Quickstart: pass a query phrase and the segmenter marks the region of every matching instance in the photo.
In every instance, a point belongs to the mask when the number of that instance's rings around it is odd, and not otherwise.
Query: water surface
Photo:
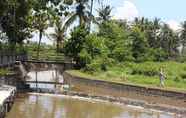
[[[92,100],[83,99],[67,97],[63,96],[56,95],[44,95],[26,94],[22,94],[17,98],[15,103],[11,111],[10,112],[7,116],[7,118],[178,118],[176,115],[162,112],[161,113],[156,111],[150,111],[142,109],[134,108],[136,107],[123,106],[111,103]]]
[[[79,99],[79,97],[74,98],[65,96],[57,95],[26,94],[22,94],[17,97],[17,98],[15,103],[10,113],[8,114],[7,118],[184,118],[183,116],[179,116],[175,114],[173,114],[151,110],[144,109],[128,106],[119,105],[111,103],[107,103],[102,101]],[[58,70],[54,69],[53,70],[41,71],[38,72],[34,71],[28,73],[28,76],[27,81],[36,81],[54,82],[58,82],[63,83],[63,76]],[[86,92],[84,93],[89,93],[103,94],[108,95],[102,89],[100,90],[96,87],[92,87],[91,85],[91,88],[84,85],[79,85],[75,87],[74,86],[75,91]],[[61,87],[60,85],[46,84],[37,84],[37,88],[46,89],[52,89],[57,90]],[[36,88],[36,83],[33,83],[29,85],[32,88]],[[114,92],[112,90],[108,90],[110,91],[109,95],[110,95],[114,94],[113,96],[115,96]]]
[[[33,71],[29,72],[27,76],[28,76],[27,81],[33,81],[37,82],[35,81],[50,82],[58,82],[63,83],[63,77],[59,71],[60,70],[54,69],[52,70],[51,68],[51,70],[43,71],[36,72],[38,71]],[[35,88],[37,87],[41,89],[56,89],[61,87],[59,85],[49,84],[45,84],[37,83],[39,84],[33,83],[29,83],[31,88]]]

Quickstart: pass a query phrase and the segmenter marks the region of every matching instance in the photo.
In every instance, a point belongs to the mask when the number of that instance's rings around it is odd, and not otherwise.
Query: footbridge
[[[70,61],[66,61],[62,60],[61,61],[57,60],[34,60],[29,58],[27,54],[16,54],[4,53],[0,53],[0,68],[10,67],[14,67],[14,66],[18,67],[17,69],[19,70],[22,75],[21,77],[22,79],[18,79],[17,82],[19,87],[18,88],[22,89],[22,86],[22,85],[30,84],[34,84],[39,85],[39,84],[48,85],[63,85],[63,83],[59,81],[55,80],[56,81],[40,80],[39,80],[37,76],[35,79],[30,81],[26,79],[27,73],[32,72],[39,72],[37,73],[44,71],[52,70],[56,70],[62,75],[65,70],[73,69],[75,64]],[[23,86],[23,90],[25,87],[28,88],[25,86]]]

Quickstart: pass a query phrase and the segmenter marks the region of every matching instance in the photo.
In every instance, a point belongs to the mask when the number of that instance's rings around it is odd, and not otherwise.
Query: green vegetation
[[[62,53],[56,53],[56,51],[54,47],[53,46],[42,43],[40,45],[40,53],[39,60],[52,61],[57,61],[61,62],[62,61],[63,63],[64,59],[64,54]],[[38,59],[37,54],[37,50],[38,46],[37,43],[31,42],[30,42],[26,47],[28,54],[29,58],[33,60],[37,60]]]
[[[168,77],[166,83],[166,87],[171,88],[185,89],[185,77],[186,79],[185,70],[185,63],[179,63],[186,61],[185,51],[186,43],[186,21],[181,24],[182,28],[178,31],[173,31],[169,26],[169,25],[157,18],[152,19],[144,18],[137,18],[130,22],[123,20],[112,19],[111,13],[112,9],[112,6],[104,5],[104,2],[100,0],[5,0],[0,2],[0,23],[1,27],[0,32],[0,51],[5,50],[5,51],[27,53],[33,60],[64,61],[66,57],[72,59],[76,64],[77,68],[84,71],[72,71],[81,75],[95,76],[95,78],[112,81],[145,85],[152,86],[158,86],[159,82],[158,75],[160,67],[163,66]],[[26,40],[31,38],[34,33],[39,33],[38,43],[30,43]],[[54,45],[50,45],[42,44],[43,36],[51,37]],[[49,27],[53,27],[55,30],[53,33],[48,35],[46,31]],[[93,9],[95,2],[99,3],[101,6],[97,9]],[[96,25],[97,27],[93,29],[90,24]],[[98,17],[93,15],[97,11]]]
[[[10,71],[9,69],[0,69],[0,77],[7,75],[11,72]]]
[[[70,73],[77,76],[93,79],[96,79],[105,81],[109,81],[119,83],[130,84],[142,86],[153,87],[159,87],[160,83],[159,76],[159,70],[162,66],[164,68],[167,78],[165,81],[165,88],[163,89],[174,90],[186,90],[186,63],[180,63],[171,61],[169,62],[152,62],[136,63],[128,62],[111,66],[108,69],[108,71],[99,71],[91,73],[83,70],[77,70],[67,71]]]

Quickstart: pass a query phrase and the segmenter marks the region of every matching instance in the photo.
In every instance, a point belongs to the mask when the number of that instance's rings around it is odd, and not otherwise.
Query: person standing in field
[[[163,68],[160,68],[160,87],[164,87],[165,84],[164,84],[166,77],[163,71]]]

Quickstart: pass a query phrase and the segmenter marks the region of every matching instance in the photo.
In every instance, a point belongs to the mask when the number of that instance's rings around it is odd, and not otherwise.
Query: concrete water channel
[[[27,83],[30,88],[30,92],[18,93],[13,105],[12,108],[6,111],[7,113],[5,118],[186,118],[186,114],[180,114],[179,112],[173,111],[169,112],[168,107],[160,107],[166,109],[156,109],[146,108],[140,105],[124,104],[119,101],[108,98],[107,95],[111,95],[115,96],[119,98],[121,97],[125,98],[126,97],[138,99],[146,99],[150,100],[159,99],[151,102],[153,102],[164,99],[164,101],[168,101],[169,105],[174,105],[184,108],[185,102],[181,100],[172,100],[161,98],[156,96],[155,98],[137,96],[130,91],[126,92],[126,96],[122,96],[116,91],[106,88],[108,90],[104,90],[100,88],[95,86],[93,87],[86,83],[84,84],[79,84],[82,82],[76,82],[75,86],[65,85],[65,76],[63,72],[70,67],[67,66],[70,64],[44,64],[39,62],[33,63],[32,62],[26,63],[23,62],[23,64],[19,63],[19,69],[14,70],[20,70],[22,76],[20,76],[22,82],[17,84],[18,89],[26,89],[21,85]],[[3,105],[6,106],[2,108],[8,108],[9,104],[5,103],[11,101],[11,105],[12,105],[15,87],[9,86],[11,89],[10,95],[6,97],[6,100],[3,100]],[[87,95],[88,94],[95,94],[95,96],[91,96]],[[98,97],[102,95],[106,95],[106,97]],[[5,96],[1,94],[1,99]],[[81,94],[81,92],[87,93],[87,94]],[[20,78],[16,76],[17,80]],[[127,102],[132,103],[130,100]],[[28,91],[28,86],[26,86]]]
[[[63,83],[63,77],[60,71],[56,69],[49,69],[47,70],[42,70],[38,71],[31,70],[27,75],[26,81],[27,81],[31,88],[35,90],[37,87],[37,93],[31,92],[26,93],[18,94],[14,104],[11,110],[7,115],[6,118],[185,118],[186,116],[179,114],[166,112],[164,111],[158,111],[154,109],[146,109],[142,107],[138,107],[130,105],[125,105],[114,102],[110,102],[103,100],[91,98],[76,96],[71,96],[58,94],[63,88],[61,84],[56,85],[49,83],[32,83],[33,81],[50,82],[56,82]],[[38,91],[42,91],[42,90],[46,92],[51,90],[55,92],[52,94],[42,93],[38,93]],[[29,82],[32,81],[31,83]]]

